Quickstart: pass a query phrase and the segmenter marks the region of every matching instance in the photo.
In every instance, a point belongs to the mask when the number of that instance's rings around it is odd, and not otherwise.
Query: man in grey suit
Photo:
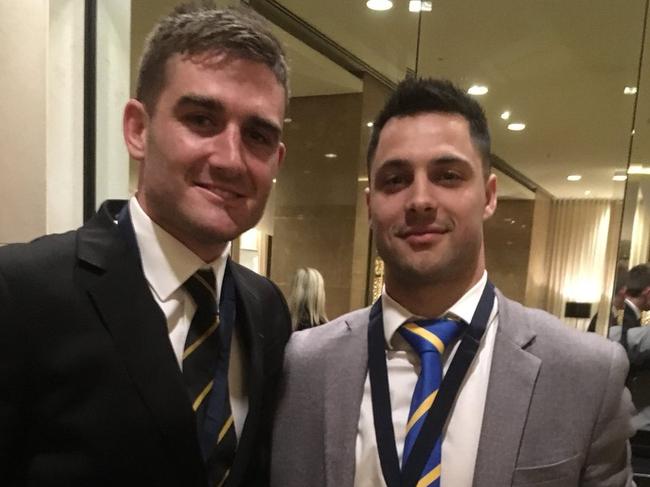
[[[349,313],[323,326],[293,334],[286,351],[283,386],[273,434],[272,485],[278,487],[326,486],[331,487],[409,486],[488,487],[520,485],[552,487],[633,485],[629,456],[631,402],[624,385],[628,365],[622,347],[592,334],[579,333],[543,311],[528,309],[506,298],[488,282],[484,261],[483,223],[496,209],[496,179],[490,171],[490,140],[485,115],[479,104],[449,82],[426,79],[408,79],[400,83],[375,122],[368,152],[369,177],[368,212],[377,249],[385,264],[385,288],[374,306]]]

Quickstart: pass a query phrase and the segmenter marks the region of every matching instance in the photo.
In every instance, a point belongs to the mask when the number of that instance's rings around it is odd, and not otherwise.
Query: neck
[[[414,314],[425,317],[435,317],[440,316],[452,306],[470,289],[480,280],[485,269],[481,268],[469,277],[456,280],[444,280],[428,283],[424,285],[420,283],[405,282],[390,276],[387,270],[386,279],[386,292],[401,305]]]

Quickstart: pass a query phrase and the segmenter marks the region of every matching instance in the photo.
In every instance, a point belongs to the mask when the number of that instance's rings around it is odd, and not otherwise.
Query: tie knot
[[[216,291],[216,281],[214,273],[212,269],[199,269],[184,283],[184,287],[190,294],[195,302],[197,309],[204,309],[216,313],[217,300]]]
[[[458,337],[461,331],[461,324],[457,321],[445,318],[443,319],[435,319],[419,320],[406,323],[399,328],[400,333],[416,352],[420,355],[426,352],[436,352],[442,355],[445,349],[452,341]]]

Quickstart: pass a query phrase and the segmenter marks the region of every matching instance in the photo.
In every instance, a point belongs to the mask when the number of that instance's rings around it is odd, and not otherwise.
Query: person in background
[[[74,487],[145,486],[157,487],[268,486],[270,429],[285,344],[291,332],[287,305],[279,289],[268,280],[230,260],[230,241],[258,223],[285,152],[281,137],[288,91],[287,68],[282,48],[263,18],[248,9],[219,9],[203,6],[182,6],[160,21],[148,37],[140,65],[135,97],[125,104],[123,130],[128,152],[140,164],[137,194],[128,201],[108,201],[79,230],[0,248],[0,483],[4,486]]]
[[[628,272],[624,267],[618,267],[616,274],[615,290],[612,299],[608,324],[610,328],[617,325],[617,317],[620,311],[623,311],[624,307],[626,292],[627,288]],[[595,332],[598,318],[598,312],[591,319],[587,329],[588,332]]]
[[[298,269],[293,277],[290,296],[288,300],[291,316],[293,329],[296,331],[320,325],[328,321],[325,311],[326,297],[323,277],[317,269],[307,267]]]
[[[630,421],[632,406],[624,384],[628,366],[622,347],[599,336],[574,330],[546,312],[527,308],[505,297],[490,283],[485,267],[483,222],[494,214],[497,200],[496,179],[490,168],[490,140],[486,116],[477,101],[447,81],[409,78],[399,84],[374,122],[368,153],[369,187],[366,196],[373,239],[385,267],[385,286],[379,299],[371,307],[350,312],[322,326],[293,333],[286,349],[280,397],[273,431],[271,481],[272,487],[501,487],[505,486],[620,487],[633,485],[628,439],[633,433]]]
[[[640,264],[633,267],[629,270],[626,286],[622,317],[616,323],[621,326],[621,332],[619,341],[624,348],[629,351],[628,336],[630,330],[641,326],[641,312],[650,310],[650,264]]]

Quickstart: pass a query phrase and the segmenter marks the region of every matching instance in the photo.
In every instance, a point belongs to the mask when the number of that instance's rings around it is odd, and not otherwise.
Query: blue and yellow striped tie
[[[446,346],[459,336],[461,329],[459,322],[446,319],[433,319],[406,323],[400,327],[399,332],[419,355],[421,360],[421,371],[412,398],[406,430],[406,436],[403,454],[402,465],[404,466],[412,449],[427,414],[434,402],[442,380],[442,362],[441,358]],[[439,487],[441,472],[441,438],[438,438],[418,482],[416,487]]]

